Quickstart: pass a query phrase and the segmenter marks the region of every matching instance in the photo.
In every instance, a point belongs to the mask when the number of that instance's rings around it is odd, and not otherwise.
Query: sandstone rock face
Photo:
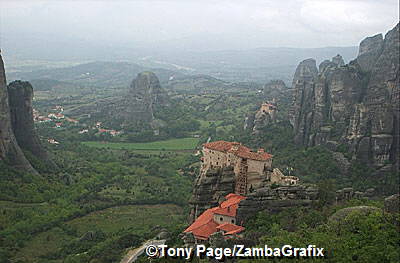
[[[33,88],[29,82],[21,81],[14,81],[8,85],[9,106],[10,108],[12,128],[18,144],[21,148],[30,152],[36,157],[49,164],[54,165],[50,159],[47,153],[43,148],[34,127],[32,102],[33,96]]]
[[[7,88],[3,60],[0,54],[0,159],[3,160],[17,168],[34,173],[36,172],[25,157],[17,142],[12,129],[9,101]]]
[[[375,62],[375,61],[379,56],[381,54],[384,42],[382,34],[377,34],[377,35],[370,37],[368,37],[361,42],[359,48],[359,53],[357,59],[357,61],[363,71],[367,71],[371,70]]]
[[[189,223],[191,223],[200,215],[207,209],[213,207],[217,206],[223,199],[227,194],[234,192],[235,182],[235,176],[234,172],[233,167],[226,167],[226,168],[215,170],[208,170],[205,176],[198,176],[194,184],[193,190],[192,197],[189,203],[191,207],[191,210],[189,218]]]
[[[312,203],[318,200],[318,189],[312,186],[296,185],[298,186],[283,186],[273,189],[269,186],[266,187],[248,195],[246,199],[241,201],[238,208],[237,213],[238,222],[244,221],[253,216],[260,211],[267,211],[271,213],[276,213],[288,208],[297,207],[308,207],[312,205]]]
[[[338,66],[340,67],[341,66],[345,65],[345,63],[341,55],[339,54],[337,55],[336,56],[332,58],[332,63],[333,63]]]
[[[313,59],[308,59],[301,62],[297,68],[294,76],[292,84],[293,90],[293,104],[290,110],[290,117],[289,119],[291,124],[294,128],[296,132],[295,135],[295,139],[296,143],[308,142],[308,138],[305,138],[305,134],[308,134],[311,129],[312,122],[313,116],[314,96],[314,92],[315,80],[317,76],[318,72],[316,65],[316,61]]]
[[[154,113],[157,107],[167,104],[167,100],[166,93],[162,89],[159,81],[157,77],[154,73],[150,72],[143,72],[138,74],[136,78],[131,83],[127,101],[125,117],[125,124],[134,127],[142,127],[149,125],[152,127],[156,125],[156,120],[154,116]]]
[[[289,118],[294,129],[296,143],[308,146],[323,144],[333,146],[342,144],[347,145],[354,157],[372,166],[380,168],[392,164],[399,165],[399,86],[399,24],[394,29],[390,30],[383,39],[380,34],[366,39],[361,42],[357,59],[344,66],[342,57],[336,56],[330,61],[325,61],[321,63],[318,71],[314,60],[310,59],[301,62],[296,71],[293,81],[293,100]]]

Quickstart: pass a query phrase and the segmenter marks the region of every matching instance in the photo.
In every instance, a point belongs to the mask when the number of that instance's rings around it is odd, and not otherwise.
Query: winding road
[[[120,262],[121,263],[131,263],[136,261],[138,257],[142,255],[148,245],[152,245],[157,246],[165,244],[166,240],[147,240],[147,241],[137,248],[135,248],[129,251]]]

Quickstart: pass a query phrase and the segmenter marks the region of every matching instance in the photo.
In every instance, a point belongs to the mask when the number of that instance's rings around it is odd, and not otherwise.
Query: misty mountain
[[[14,72],[7,74],[7,80],[10,81],[18,79],[26,80],[48,80],[66,82],[72,82],[78,84],[101,87],[110,86],[116,87],[121,86],[126,87],[132,79],[134,77],[140,72],[148,70],[148,68],[132,63],[122,62],[92,62],[75,66],[51,69],[43,69],[26,72]],[[167,81],[171,75],[179,75],[179,73],[165,69],[159,68],[157,69],[152,69],[159,77],[163,81]],[[34,84],[38,84],[37,81],[34,81]]]
[[[162,82],[178,72],[192,75],[205,74],[222,80],[232,82],[253,81],[264,83],[273,79],[281,79],[290,82],[298,62],[311,57],[315,58],[318,62],[329,59],[338,54],[342,55],[346,63],[357,56],[357,47],[297,48],[262,48],[246,50],[198,51],[179,50],[175,49],[154,51],[148,50],[138,50],[119,48],[99,48],[93,49],[89,53],[85,53],[86,48],[74,50],[74,56],[68,56],[70,50],[55,52],[47,52],[43,49],[36,49],[37,55],[42,54],[46,59],[57,60],[65,60],[72,59],[89,60],[95,57],[101,57],[112,62],[96,62],[80,65],[66,69],[40,70],[29,72],[9,73],[10,80],[19,78],[26,79],[48,78],[56,80],[86,82],[94,84],[114,83],[114,85],[125,84],[137,73],[150,69],[155,72]],[[115,62],[122,59],[133,62]],[[119,78],[123,83],[114,81]],[[103,75],[101,79],[96,76]]]

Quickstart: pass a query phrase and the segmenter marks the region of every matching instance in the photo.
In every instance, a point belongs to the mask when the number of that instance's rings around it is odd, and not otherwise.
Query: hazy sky
[[[252,0],[216,0],[176,0],[76,1],[36,1],[0,0],[1,16],[1,45],[11,44],[20,39],[27,41],[40,39],[52,42],[100,43],[108,45],[136,46],[180,46],[190,49],[245,49],[259,47],[276,47],[280,46],[293,47],[356,46],[363,38],[381,32],[385,33],[398,22],[398,0],[276,0],[272,1]]]

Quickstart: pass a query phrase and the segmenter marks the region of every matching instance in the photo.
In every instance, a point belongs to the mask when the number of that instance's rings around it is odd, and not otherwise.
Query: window
[[[223,217],[220,217],[220,221],[223,221]]]
[[[235,222],[235,220],[232,219],[231,222],[233,225]]]

